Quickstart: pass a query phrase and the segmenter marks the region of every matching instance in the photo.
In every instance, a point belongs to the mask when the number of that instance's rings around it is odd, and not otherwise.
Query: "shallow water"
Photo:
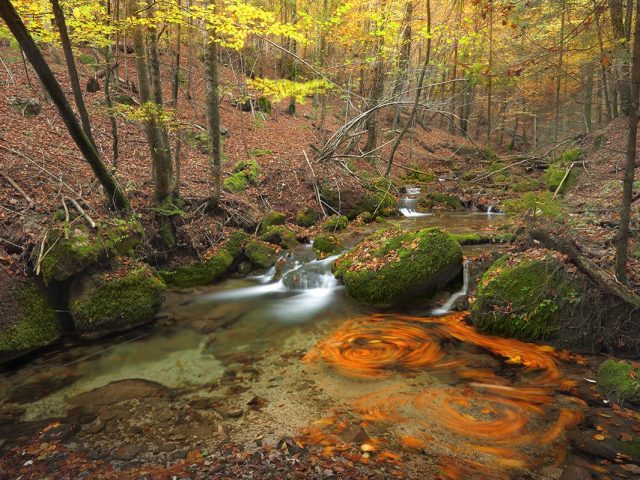
[[[64,416],[77,395],[122,379],[151,380],[171,388],[186,398],[211,398],[227,407],[243,407],[258,398],[265,403],[259,412],[248,412],[232,426],[231,441],[247,444],[258,438],[274,443],[284,436],[297,436],[307,444],[368,460],[340,439],[341,432],[350,424],[362,425],[385,440],[372,440],[380,462],[394,464],[400,459],[423,474],[441,469],[450,460],[482,476],[490,469],[501,468],[500,477],[510,478],[507,468],[522,469],[545,464],[556,455],[549,446],[579,417],[565,395],[558,404],[554,397],[566,387],[558,364],[550,353],[522,343],[482,336],[455,316],[436,318],[429,317],[450,299],[446,293],[430,303],[419,303],[391,309],[375,309],[355,303],[329,272],[333,258],[317,261],[310,246],[300,247],[280,261],[278,267],[258,277],[228,279],[210,287],[170,293],[159,315],[159,324],[93,343],[52,351],[14,371],[0,374],[0,403],[15,402],[25,408],[21,422]],[[440,225],[456,233],[496,230],[506,221],[503,216],[469,212],[392,220],[399,228],[414,229]],[[414,450],[427,451],[437,462],[410,455]],[[487,246],[464,249],[467,256],[487,251]],[[521,444],[511,445],[514,435],[523,437]],[[452,287],[452,294],[459,292],[460,285]],[[228,387],[229,377],[236,383]]]

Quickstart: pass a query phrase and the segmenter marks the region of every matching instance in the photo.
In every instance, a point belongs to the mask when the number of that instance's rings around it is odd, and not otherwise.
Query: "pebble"
[[[241,409],[229,409],[231,410],[227,410],[223,411],[223,415],[227,417],[228,418],[238,418],[242,416],[243,414],[243,410]]]
[[[92,423],[85,427],[84,432],[91,435],[100,433],[103,429],[104,429],[105,425],[104,421],[102,419],[98,418]]]
[[[135,458],[138,454],[140,450],[139,447],[133,444],[127,444],[122,446],[115,450],[112,454],[113,458],[124,461],[129,461]]]

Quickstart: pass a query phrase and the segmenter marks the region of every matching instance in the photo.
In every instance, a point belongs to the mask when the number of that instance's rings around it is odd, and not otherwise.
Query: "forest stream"
[[[287,449],[317,448],[326,456],[337,452],[355,462],[376,464],[386,476],[438,474],[450,478],[524,478],[520,475],[562,463],[567,448],[558,440],[582,419],[583,401],[568,393],[576,383],[563,375],[562,360],[574,361],[577,357],[541,346],[481,334],[464,322],[465,312],[448,312],[452,297],[465,293],[461,278],[452,291],[399,308],[373,309],[350,299],[329,270],[336,256],[317,261],[310,245],[303,245],[282,257],[277,266],[259,277],[232,278],[207,288],[171,291],[158,316],[158,325],[118,335],[102,342],[53,350],[0,377],[1,402],[17,409],[14,421],[0,425],[0,437],[7,447],[15,436],[50,423],[54,432],[71,423],[74,430],[62,429],[70,449],[123,468],[176,461],[195,449],[206,453],[227,442],[249,449],[267,444]],[[501,226],[504,216],[475,212],[458,214],[415,216],[394,221],[400,228],[409,229],[438,225],[460,234]],[[467,257],[501,247],[482,246],[464,250]]]

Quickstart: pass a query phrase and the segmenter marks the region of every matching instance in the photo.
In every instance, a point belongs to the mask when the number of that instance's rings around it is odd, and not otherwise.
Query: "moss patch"
[[[274,265],[278,257],[278,253],[276,249],[269,245],[259,241],[249,241],[244,250],[245,255],[250,262],[257,267],[262,269],[266,269]]]
[[[275,225],[268,228],[261,236],[261,240],[265,241],[272,244],[278,245],[286,249],[294,248],[298,243],[295,232],[289,228],[283,225]]]
[[[167,284],[177,287],[185,288],[208,285],[213,283],[221,278],[229,269],[233,263],[234,257],[229,251],[223,248],[214,255],[207,259],[201,262],[195,262],[191,264],[171,270],[164,270],[159,273]]]
[[[597,377],[597,387],[600,392],[605,395],[612,401],[618,403],[627,402],[640,405],[640,368],[635,367],[626,362],[608,359],[599,366]]]
[[[341,246],[339,240],[335,236],[331,235],[320,235],[315,238],[313,244],[313,249],[316,254],[318,258],[325,258],[330,255],[341,252]]]
[[[344,216],[333,215],[326,220],[323,225],[323,230],[327,231],[331,231],[333,232],[343,230],[348,227],[348,217]]]
[[[62,326],[57,315],[47,299],[32,280],[27,278],[22,279],[6,278],[1,281],[0,304],[0,361],[8,360],[49,344],[58,339],[62,331]]]
[[[223,180],[223,188],[227,191],[234,193],[240,193],[244,191],[247,187],[249,183],[246,177],[243,173],[235,173]]]
[[[463,257],[460,245],[444,230],[437,228],[430,228],[413,233],[406,233],[392,229],[382,229],[366,239],[336,261],[333,268],[336,276],[344,282],[350,295],[362,302],[379,305],[393,304],[414,293],[428,294],[449,281],[459,272]]]
[[[454,239],[461,245],[473,245],[494,244],[509,243],[513,238],[513,234],[509,233],[503,233],[499,234],[451,234]]]
[[[545,340],[558,329],[563,318],[580,300],[577,293],[574,289],[572,280],[560,262],[552,254],[543,258],[511,257],[505,256],[500,258],[485,274],[479,284],[475,301],[471,308],[471,317],[477,328],[487,332],[527,340]]]
[[[321,216],[320,212],[309,207],[300,210],[296,213],[295,224],[302,227],[310,227],[314,226]]]
[[[125,263],[118,262],[111,270],[86,275],[76,280],[72,286],[69,310],[78,333],[82,335],[98,335],[131,328],[152,320],[163,300],[166,284],[149,266],[133,261]]]
[[[464,210],[465,208],[459,198],[451,195],[440,193],[431,193],[421,197],[418,201],[418,206],[428,209],[447,210]]]
[[[263,233],[267,231],[271,227],[277,225],[284,225],[286,222],[286,214],[279,212],[272,212],[264,216],[261,222],[260,227],[260,232]]]

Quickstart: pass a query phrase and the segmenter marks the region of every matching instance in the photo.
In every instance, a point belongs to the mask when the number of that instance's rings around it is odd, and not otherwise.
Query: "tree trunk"
[[[398,70],[398,77],[393,92],[393,98],[397,97],[408,84],[408,71],[411,53],[412,29],[413,2],[408,0],[406,7],[404,20],[403,21],[404,27],[402,35],[402,40]],[[394,131],[398,128],[400,117],[402,113],[402,108],[399,104],[395,110],[393,119],[392,128]]]
[[[384,90],[384,63],[381,57],[377,61],[373,71],[374,76],[372,89],[369,101],[369,108],[376,107],[382,98]],[[367,119],[366,124],[367,138],[365,148],[365,152],[371,152],[376,149],[378,132],[377,123],[377,111],[375,111]]]
[[[628,258],[628,249],[630,229],[631,209],[633,197],[633,185],[635,173],[636,151],[638,116],[638,106],[640,90],[640,1],[637,1],[636,14],[631,85],[628,94],[630,104],[626,107],[629,125],[626,162],[624,173],[622,203],[620,217],[620,225],[616,240],[616,275],[620,282],[627,283],[626,267]]]
[[[628,57],[629,55],[627,37],[624,24],[622,0],[609,0],[611,22],[613,34],[614,50],[614,57],[616,68],[616,87],[617,95],[620,99],[622,113],[628,117],[631,102],[630,98],[629,75],[628,73],[629,69]]]
[[[558,61],[556,71],[555,105],[555,113],[553,137],[554,144],[558,142],[560,123],[561,97],[562,72],[563,66],[564,46],[564,42],[566,18],[566,0],[562,0],[561,5],[561,25],[558,49]]]
[[[583,97],[583,114],[584,124],[583,133],[591,133],[592,129],[592,115],[593,93],[593,87],[594,65],[590,62],[583,67],[584,86]]]
[[[218,48],[215,39],[215,31],[210,31],[207,39],[205,76],[206,90],[206,110],[207,128],[209,140],[209,158],[214,186],[211,202],[214,207],[218,205],[220,200],[222,168],[221,153],[220,126],[220,117],[218,87],[218,75],[217,56]],[[212,5],[215,5],[215,0],[211,0]]]
[[[74,98],[83,129],[88,138],[95,147],[95,142],[92,135],[89,116],[84,101],[76,65],[74,57],[63,11],[58,0],[50,0],[56,24],[60,37]]]
[[[1,0],[0,5],[0,16],[10,30],[27,58],[33,67],[41,82],[54,103],[70,135],[76,144],[104,189],[109,205],[123,212],[129,212],[131,208],[127,197],[114,178],[105,166],[93,144],[87,136],[74,114],[72,109],[65,96],[63,91],[39,49],[9,0]]]
[[[488,70],[487,115],[487,148],[491,148],[492,120],[492,92],[493,80],[492,76],[493,58],[493,5],[491,1],[489,4],[489,47]]]

